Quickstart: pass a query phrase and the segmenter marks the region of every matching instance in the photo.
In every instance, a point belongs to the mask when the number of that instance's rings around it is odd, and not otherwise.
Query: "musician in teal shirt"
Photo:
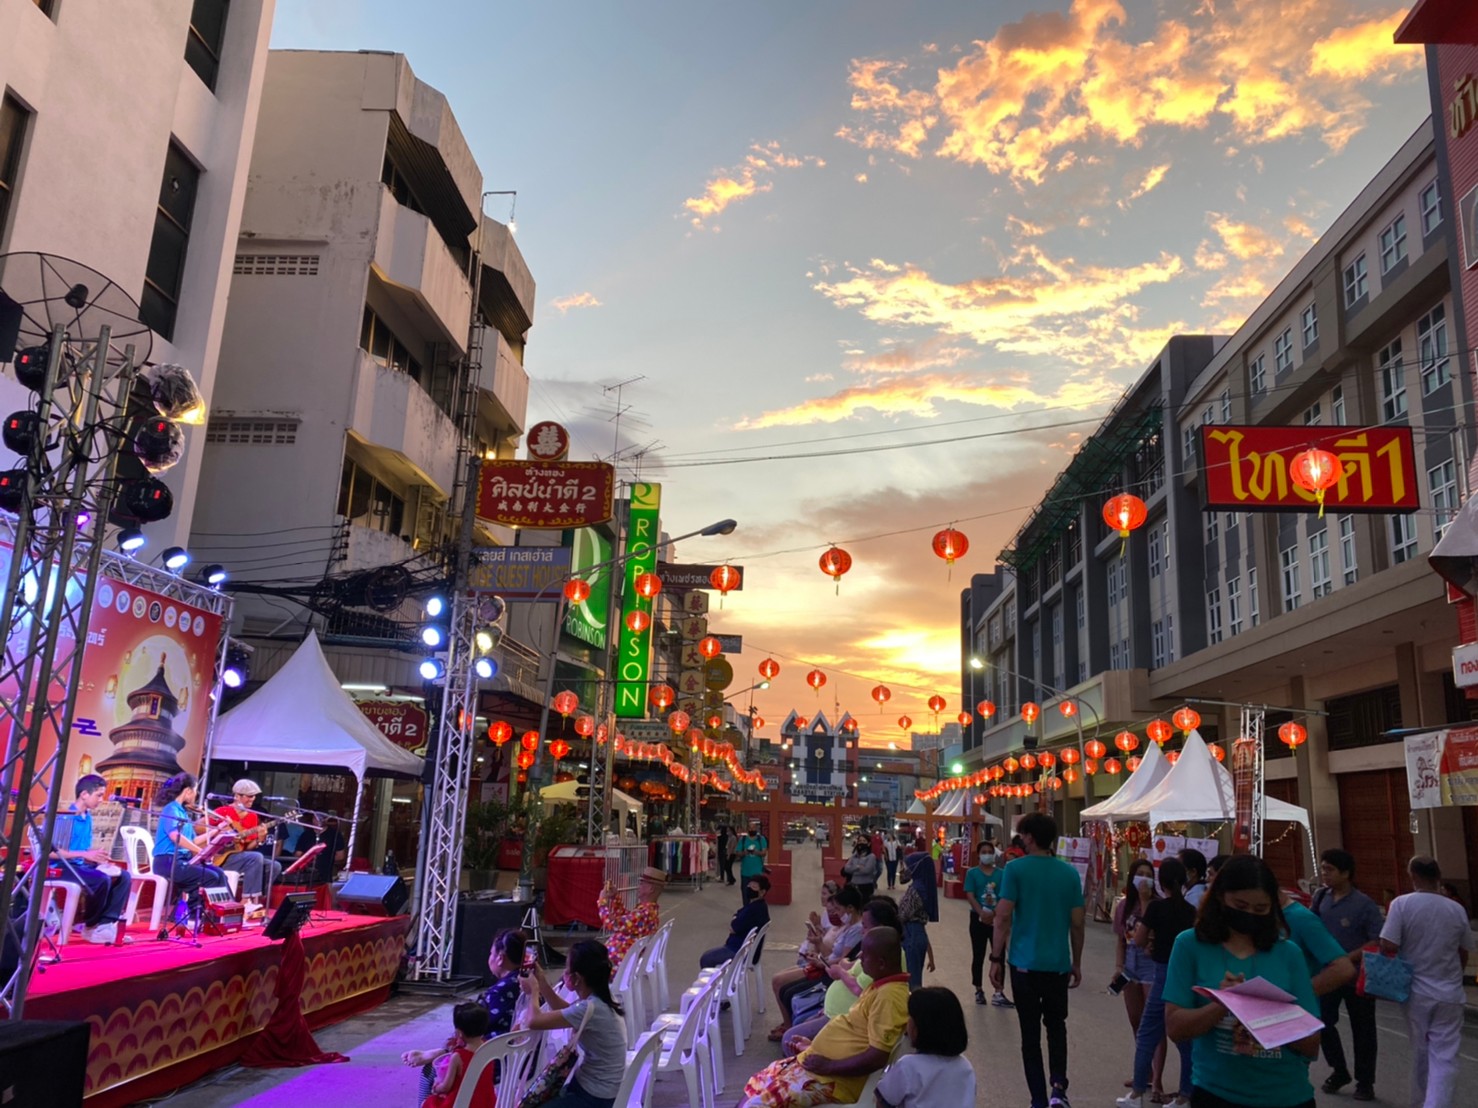
[[[194,818],[186,807],[196,801],[197,780],[189,773],[180,773],[166,780],[156,796],[163,803],[153,851],[153,871],[172,879],[175,891],[193,894],[200,887],[229,887],[225,872],[202,859],[203,847],[195,841]]]

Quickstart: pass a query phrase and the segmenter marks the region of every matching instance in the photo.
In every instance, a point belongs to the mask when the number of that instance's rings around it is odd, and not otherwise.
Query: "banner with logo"
[[[418,756],[424,756],[427,751],[427,712],[419,705],[406,701],[384,700],[361,700],[356,702],[358,708],[375,727],[391,742]]]
[[[1478,727],[1448,729],[1407,736],[1404,741],[1410,805],[1411,809],[1478,805]]]
[[[606,649],[608,638],[607,620],[609,609],[611,580],[616,568],[608,565],[612,558],[612,546],[610,541],[593,528],[579,528],[570,532],[571,563],[569,573],[585,580],[590,584],[589,597],[577,604],[568,604],[563,631],[599,650]],[[604,569],[592,573],[593,567],[603,565]]]

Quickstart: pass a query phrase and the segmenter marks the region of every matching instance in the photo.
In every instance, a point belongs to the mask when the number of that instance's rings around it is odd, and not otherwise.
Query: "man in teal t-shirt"
[[[997,867],[997,848],[994,842],[987,840],[977,846],[977,864],[969,868],[964,877],[963,886],[965,897],[971,909],[969,928],[972,952],[971,972],[976,1004],[988,1003],[983,988],[983,964],[992,943],[995,908],[1000,898],[1000,889],[1004,874],[1002,869]],[[1011,1004],[1002,991],[995,991],[990,1001],[995,1007],[1010,1008]]]
[[[1034,1108],[1066,1108],[1068,990],[1080,984],[1085,918],[1081,878],[1075,869],[1051,853],[1058,835],[1057,822],[1045,812],[1032,812],[1022,817],[1016,828],[1027,854],[1006,864],[994,921],[994,940],[989,979],[997,992],[1003,988],[1006,962],[1011,966],[1012,991],[1021,1032],[1023,1065]],[[1049,1078],[1044,1080],[1041,1048],[1042,1029],[1046,1030]]]
[[[749,878],[764,872],[766,855],[768,850],[768,841],[761,829],[760,821],[752,820],[746,834],[740,838],[736,850],[740,858],[740,867],[742,898],[742,903],[747,905],[752,895],[749,888]]]

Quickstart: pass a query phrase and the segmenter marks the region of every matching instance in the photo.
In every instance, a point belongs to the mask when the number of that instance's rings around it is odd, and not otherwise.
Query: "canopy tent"
[[[1121,810],[1119,818],[1148,820],[1152,827],[1171,822],[1208,822],[1232,820],[1235,815],[1235,789],[1230,772],[1214,758],[1198,732],[1193,732],[1187,740],[1178,760],[1157,786]],[[1270,797],[1264,797],[1264,819],[1297,822],[1310,829],[1307,810]]]
[[[954,790],[935,809],[932,815],[935,819],[939,819],[967,821],[977,816],[981,817],[988,825],[1003,826],[1003,819],[978,806],[972,815],[970,796],[967,790]]]
[[[206,760],[235,760],[293,766],[325,766],[345,769],[356,778],[355,803],[347,842],[352,856],[359,814],[363,780],[368,776],[420,777],[424,760],[389,741],[369,720],[345,692],[327,662],[315,633],[311,631],[286,663],[245,701],[218,717]]]
[[[928,811],[922,800],[916,797],[910,807],[905,811],[904,815],[927,815]]]
[[[635,815],[637,834],[641,835],[645,826],[645,814],[642,802],[613,787],[611,795],[611,810],[620,815],[623,834],[629,817]],[[540,798],[544,804],[578,804],[587,797],[578,796],[578,790],[582,787],[575,779],[547,786],[540,789]]]
[[[1105,820],[1111,822],[1124,818],[1120,813],[1156,787],[1172,768],[1156,744],[1151,743],[1139,765],[1124,784],[1109,798],[1086,808],[1080,814],[1080,820]]]

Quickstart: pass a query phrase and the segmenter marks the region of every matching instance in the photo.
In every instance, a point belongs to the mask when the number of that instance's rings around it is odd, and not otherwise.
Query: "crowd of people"
[[[1377,1073],[1376,998],[1356,981],[1366,959],[1396,960],[1409,971],[1409,996],[1401,1002],[1412,1046],[1409,1104],[1426,1108],[1454,1105],[1467,956],[1473,945],[1466,909],[1444,890],[1435,860],[1411,858],[1408,869],[1413,892],[1395,898],[1385,911],[1356,885],[1356,860],[1342,849],[1323,852],[1319,886],[1307,906],[1281,889],[1269,865],[1249,853],[1212,857],[1188,848],[1177,855],[1130,860],[1112,914],[1115,957],[1109,990],[1122,998],[1131,1033],[1130,1067],[1117,1108],[1170,1104],[1206,1108],[1304,1108],[1314,1103],[1313,1065],[1324,1059],[1322,1091],[1373,1100]],[[886,1108],[968,1108],[976,1102],[976,1076],[963,1007],[955,989],[922,983],[935,968],[929,926],[939,923],[940,858],[935,845],[886,834],[859,836],[796,936],[794,963],[769,978],[780,1020],[768,1033],[780,1056],[746,1078],[738,1108],[791,1108],[853,1102],[875,1076],[868,1104]],[[1008,845],[980,842],[961,882],[968,919],[974,1001],[1016,1011],[1023,1078],[1033,1108],[1069,1108],[1069,996],[1082,984],[1086,915],[1081,874],[1055,854],[1059,827],[1047,812],[1022,816]],[[479,1002],[455,1008],[453,1036],[439,1049],[407,1052],[404,1061],[420,1069],[424,1108],[450,1106],[472,1053],[487,1038],[515,1029],[575,1031],[577,1064],[553,1104],[560,1108],[608,1108],[623,1081],[627,1045],[621,1005],[610,989],[614,971],[634,944],[657,931],[665,873],[651,868],[641,875],[636,906],[628,909],[611,885],[600,896],[606,940],[575,943],[557,985],[527,959],[523,935],[507,931],[496,937],[488,965],[494,981]],[[700,955],[700,967],[722,967],[770,922],[767,843],[759,828],[721,842],[719,871],[722,887],[738,883],[743,891],[723,942]],[[1291,1031],[1271,1037],[1260,1021],[1240,1022],[1238,985],[1257,990]],[[1338,1026],[1342,1009],[1351,1027],[1347,1056]],[[1174,1082],[1166,1079],[1170,1053],[1178,1058]]]

